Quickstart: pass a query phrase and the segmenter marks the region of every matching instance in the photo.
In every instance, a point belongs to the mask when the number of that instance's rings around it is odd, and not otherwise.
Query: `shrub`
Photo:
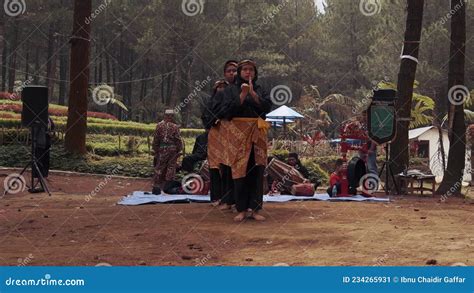
[[[273,156],[279,160],[284,161],[286,162],[288,158],[289,152],[288,150],[280,149],[275,149],[270,152],[271,157],[272,156]]]
[[[11,94],[13,93],[4,92],[0,92],[0,100],[16,100],[16,101],[20,100],[20,96],[15,93]]]
[[[2,100],[0,104],[0,111],[8,111],[16,113],[21,113],[22,109],[22,103],[20,102],[10,100],[10,101],[6,100]],[[50,104],[48,109],[48,113],[52,116],[68,116],[68,108],[64,106]],[[94,112],[88,111],[87,113],[88,117],[98,118],[112,120],[117,120],[117,118],[111,114],[99,112]]]
[[[17,120],[21,119],[21,115],[13,112],[1,111],[0,109],[0,118],[5,119],[19,119]]]
[[[309,173],[309,178],[311,182],[317,182],[318,180],[323,184],[328,184],[329,179],[329,175],[328,172],[322,169],[319,164],[317,164],[314,160],[308,159],[304,159],[303,161],[302,159],[302,164],[306,167]]]
[[[112,135],[135,136],[151,136],[154,134],[155,126],[154,124],[142,124],[134,122],[125,122],[117,121],[114,123],[88,122],[88,133],[93,134],[108,134]],[[21,127],[21,123],[20,119],[5,118],[0,120],[0,127],[11,128],[16,128]],[[204,129],[181,129],[181,136],[184,138],[194,138],[200,134],[204,133]],[[57,119],[56,117],[52,117],[56,127],[56,131],[65,132],[66,129],[67,119]]]
[[[132,157],[116,156],[118,157],[101,157],[96,155],[90,154],[83,156],[70,154],[66,152],[61,144],[52,146],[51,157],[51,169],[58,170],[79,172],[101,174],[110,174],[111,170],[117,168],[117,172],[113,174],[126,176],[151,178],[153,171],[152,165],[153,159],[151,156],[147,155]],[[30,161],[30,151],[28,147],[20,148],[16,145],[11,145],[7,146],[0,146],[0,166],[7,167],[23,167]]]

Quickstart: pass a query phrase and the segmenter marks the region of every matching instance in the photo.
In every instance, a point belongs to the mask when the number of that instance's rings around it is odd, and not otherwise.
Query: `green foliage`
[[[415,128],[427,125],[431,123],[433,119],[432,112],[435,106],[435,101],[431,98],[425,95],[414,92],[412,98],[412,103],[411,116],[412,120],[410,123],[410,128]],[[385,81],[380,81],[377,85],[378,88],[383,89],[392,89],[396,90],[398,86],[394,83]],[[415,80],[414,89],[418,88],[420,83]]]
[[[289,151],[288,150],[280,149],[275,149],[271,151],[271,156],[273,156],[279,160],[283,161],[287,161],[289,153]]]
[[[319,181],[323,184],[327,184],[329,179],[329,175],[327,171],[323,170],[319,164],[313,159],[305,159],[301,161],[303,162],[302,163],[308,170],[310,175],[308,179],[310,179],[311,182],[315,182]]]
[[[88,128],[88,133],[101,134],[108,134],[128,136],[128,135],[137,136],[153,136],[156,124],[144,124],[133,122],[124,122],[116,121],[112,122],[108,120],[96,118],[88,118],[91,119],[87,126]],[[16,128],[21,127],[21,120],[17,119],[9,119],[5,118],[0,120],[0,127],[11,128]],[[182,137],[195,137],[205,132],[203,129],[181,129],[181,133]],[[57,131],[65,132],[67,119],[53,117]]]
[[[153,157],[149,155],[145,155],[130,157],[120,156],[106,157],[90,154],[83,156],[73,155],[66,152],[61,144],[52,145],[51,154],[51,169],[78,172],[100,174],[110,174],[111,170],[117,168],[115,175],[150,178],[153,174]],[[16,145],[9,145],[7,146],[0,146],[0,166],[7,167],[23,167],[29,162],[30,156],[30,151],[28,147],[19,147]]]

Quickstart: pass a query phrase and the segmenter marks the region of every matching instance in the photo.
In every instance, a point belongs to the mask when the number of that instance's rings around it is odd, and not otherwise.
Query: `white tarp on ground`
[[[121,199],[117,204],[122,205],[135,205],[152,204],[175,203],[184,203],[197,202],[206,203],[210,202],[210,196],[194,195],[156,195],[140,191],[136,191],[131,194]],[[376,197],[367,198],[359,195],[350,197],[344,197],[332,198],[327,194],[316,194],[313,196],[306,196],[278,195],[272,196],[264,195],[264,202],[278,202],[299,201],[304,200],[309,201],[313,200],[320,201],[336,201],[379,202],[390,202],[389,198],[374,198]]]

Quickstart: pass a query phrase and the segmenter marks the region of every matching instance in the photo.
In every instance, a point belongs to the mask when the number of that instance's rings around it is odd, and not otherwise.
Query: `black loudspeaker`
[[[377,90],[374,90],[373,101],[378,102],[394,102],[397,98],[397,91],[392,89],[381,89]]]
[[[23,126],[27,127],[31,127],[36,124],[39,124],[39,126],[47,127],[48,123],[48,88],[43,86],[26,86],[22,91],[22,101],[23,103],[21,120]]]

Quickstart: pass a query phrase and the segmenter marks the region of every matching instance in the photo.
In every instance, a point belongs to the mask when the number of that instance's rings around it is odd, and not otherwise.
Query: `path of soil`
[[[21,193],[0,198],[0,265],[82,265],[93,266],[98,264],[125,265],[272,265],[280,264],[297,265],[410,265],[421,266],[429,264],[448,265],[455,263],[474,265],[474,205],[472,201],[455,198],[440,203],[439,198],[398,197],[389,203],[361,203],[295,202],[265,205],[264,214],[269,220],[262,223],[249,220],[241,224],[232,223],[232,212],[223,212],[206,204],[184,204],[150,205],[131,207],[115,205],[121,197],[135,190],[150,190],[150,180],[123,178],[108,179],[102,176],[83,176],[75,174],[55,174],[48,179],[54,195]],[[1,169],[0,174],[1,181],[14,170]],[[105,185],[95,196],[90,193],[97,187]]]

